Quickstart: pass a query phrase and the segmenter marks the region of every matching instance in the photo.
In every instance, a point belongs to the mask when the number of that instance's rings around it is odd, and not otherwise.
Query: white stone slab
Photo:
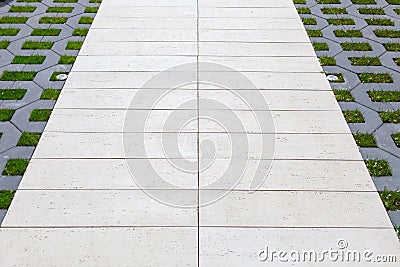
[[[321,111],[325,110],[340,111],[340,108],[332,91],[316,91],[284,90],[200,90],[199,93],[200,99],[199,103],[200,109],[205,109],[210,108],[207,101],[214,100],[234,110],[287,110],[291,111],[300,110],[309,110]],[[264,97],[264,99],[259,99],[260,95]],[[264,105],[268,104],[269,108]]]
[[[234,29],[254,29],[275,30],[277,29],[286,30],[290,29],[302,30],[304,27],[302,23],[297,19],[271,18],[199,18],[199,29],[227,29],[225,30]]]
[[[273,156],[276,159],[322,159],[349,160],[363,160],[351,134],[263,134],[224,133],[200,133],[199,142],[201,147],[202,142],[213,143],[215,147],[215,153],[204,154],[202,158],[209,159],[228,159],[232,158],[237,159],[272,159]]]
[[[195,32],[197,28],[197,18],[141,18],[119,17],[97,17],[90,28],[92,29],[122,29],[126,28],[133,29],[175,29],[179,28],[186,29],[193,29]]]
[[[159,41],[166,42],[183,41],[187,41],[192,42],[197,41],[197,33],[191,29],[91,29],[87,36],[91,42],[106,41],[130,42],[141,41]]]
[[[313,133],[351,133],[345,121],[341,111],[251,111],[215,110],[200,110],[199,114],[200,118],[199,125],[200,132],[221,133],[227,131],[233,132],[260,133],[288,133],[292,134]]]
[[[232,73],[214,72],[200,72],[199,77],[200,81],[213,81],[219,85],[225,86],[229,85],[228,89],[250,89],[248,88],[243,88],[243,83],[239,83],[236,85],[236,80],[232,80],[232,77],[243,75],[249,79],[254,85],[253,87],[259,89],[268,89],[303,90],[326,90],[330,91],[332,90],[326,78],[325,74],[321,73],[293,73],[283,72],[279,73],[267,72],[236,72]],[[221,89],[221,86],[216,86],[213,84],[209,84],[199,83],[199,89]]]
[[[103,8],[119,6],[128,7],[126,6],[147,7],[145,6],[162,7],[196,7],[197,5],[197,0],[138,0],[134,1],[130,0],[113,0],[111,1],[106,1],[102,2],[101,7]]]
[[[165,189],[166,184],[160,182],[157,178],[161,177],[170,184],[181,187],[183,189],[196,189],[198,186],[198,173],[183,171],[179,169],[170,161],[166,159],[69,159],[33,159],[30,163],[23,179],[19,187],[21,189],[50,189],[54,190],[61,189],[112,189],[116,190],[135,189]],[[158,172],[158,177],[156,177],[146,169],[138,169],[132,170],[132,166],[142,165],[146,167],[148,163]],[[179,166],[185,164],[184,160],[177,159],[172,162]],[[144,184],[140,182],[144,180],[149,181],[149,184]]]
[[[227,160],[217,159],[209,166],[207,160],[200,160],[200,186],[205,189],[265,190],[297,190],[334,191],[376,191],[375,187],[370,177],[363,161],[340,161],[318,160],[244,160]]]
[[[144,101],[142,105],[129,106],[138,89],[84,89],[86,90],[65,88],[62,92],[56,104],[55,109],[129,109],[147,109],[152,107]],[[341,111],[332,92],[328,91],[300,91],[292,90],[288,91],[284,90],[262,90],[261,93],[269,107],[270,110],[317,110],[322,110]],[[200,98],[204,99],[217,101],[234,110],[249,110],[249,106],[244,104],[242,99],[236,96],[238,94],[249,101],[258,96],[259,91],[255,92],[252,90],[201,90],[199,93]],[[171,98],[158,103],[160,109],[178,109],[181,103],[196,99],[197,95],[197,90],[175,90],[170,93]],[[265,105],[251,106],[253,110],[265,110]],[[205,109],[204,102],[200,100],[201,109]],[[196,109],[198,105],[193,105],[193,107],[185,106],[185,108],[191,108]],[[150,89],[156,91],[158,89]]]
[[[79,55],[98,56],[158,56],[168,55],[171,56],[192,56],[197,55],[197,44],[194,42],[93,42],[89,44],[84,43]]]
[[[201,7],[199,10],[199,17],[203,18],[204,17],[227,18],[225,17],[236,18],[256,18],[260,17],[271,18],[291,18],[298,19],[299,16],[296,10],[292,7],[287,7],[279,8],[281,7],[271,8],[265,7],[257,8],[236,8],[214,7]]]
[[[386,227],[390,226],[390,222],[377,192],[318,192],[296,191],[259,191],[255,192],[231,191],[227,196],[212,204],[200,208],[200,226],[233,226],[237,227],[241,226],[252,227],[382,227]],[[213,190],[202,190],[200,193],[200,201],[203,202],[214,199],[220,192]]]
[[[206,41],[233,42],[257,42],[280,43],[290,43],[309,42],[309,39],[305,30],[284,30],[280,29],[274,30],[229,30],[207,29],[199,29],[199,41],[202,42]]]
[[[113,71],[160,71],[165,70],[179,65],[196,62],[196,57],[192,56],[82,56],[77,58],[76,62],[74,65],[74,71],[90,71],[97,72],[106,71],[104,72]]]
[[[263,1],[265,0],[248,0],[244,2],[245,1],[237,0],[221,0],[217,1],[209,0],[199,0],[197,4],[201,7],[263,7],[263,8],[267,7],[271,7],[275,8],[280,7],[293,7],[293,3],[291,1],[285,0]]]
[[[147,83],[160,72],[88,72],[76,72],[73,70],[69,75],[64,88],[83,89],[103,88],[108,89],[119,89],[123,88],[132,89],[142,88],[143,87],[148,88]],[[152,83],[154,89],[171,89],[170,84],[175,82],[167,76],[164,78],[158,78],[156,83]],[[183,79],[187,79],[188,81],[192,81],[193,73],[186,72],[178,73],[174,73],[174,78],[177,75]],[[189,88],[196,89],[197,85],[193,84],[193,85],[184,87]]]
[[[8,253],[1,253],[0,262],[1,266],[10,266],[18,264],[18,266],[116,266],[127,266],[131,265],[140,266],[150,265],[159,267],[170,266],[197,266],[197,228],[160,228],[68,228],[18,229],[2,228],[0,232],[0,250]]]
[[[248,57],[271,57],[275,56],[306,57],[315,57],[315,52],[310,49],[311,44],[307,43],[295,43],[291,44],[281,43],[241,43],[219,42],[199,42],[199,55],[204,56],[220,56],[229,57],[233,56]]]
[[[44,132],[32,158],[164,158],[168,157],[174,158],[197,159],[197,133],[182,133],[178,135],[174,133],[147,133],[143,134],[129,133],[124,136],[120,133],[74,133]],[[206,158],[215,156],[220,159],[230,158],[232,146],[229,138],[236,138],[240,140],[247,140],[248,144],[246,151],[240,151],[234,158],[245,158],[260,159],[262,149],[268,157],[261,157],[261,159],[272,159],[271,151],[275,151],[275,159],[326,159],[349,160],[362,160],[351,134],[299,134],[295,135],[289,134],[245,134],[231,133],[227,134],[215,133],[200,133],[200,143],[206,140],[211,141],[217,147],[216,154],[202,156]],[[275,140],[275,149],[270,148],[271,140]],[[124,151],[123,147],[123,141],[127,143]],[[237,148],[234,142],[233,148]],[[175,150],[176,146],[180,149]]]
[[[77,109],[55,109],[47,126],[46,131],[51,132],[81,132],[85,133],[108,132],[112,133],[133,132],[198,132],[198,118],[200,118],[200,132],[207,132],[216,133],[228,131],[233,132],[264,133],[351,133],[340,111],[257,111],[211,110],[170,110],[129,110],[131,111],[119,110]]]
[[[169,18],[173,17],[180,18],[197,18],[197,6],[161,6],[163,7],[155,6],[109,6],[106,8],[102,8],[101,13],[101,17],[147,17],[151,18],[155,17],[164,18]]]
[[[240,190],[248,190],[255,177],[256,171],[258,167],[266,179],[258,189],[263,190],[316,190],[339,191],[376,191],[375,187],[370,178],[363,161],[292,160],[276,160],[272,162],[268,160],[261,161],[249,160],[245,171],[239,166],[243,164],[231,164],[230,160],[217,159],[207,169],[204,160],[200,160],[200,184],[202,188],[217,189],[231,189],[232,180],[220,181],[230,165],[234,174],[231,179],[241,178],[235,189]],[[138,181],[132,176],[124,159],[33,159],[29,165],[24,177],[19,187],[21,189],[118,189],[139,189]],[[146,164],[148,160],[162,177],[173,184],[180,185],[184,188],[195,188],[197,184],[197,173],[186,172],[178,169],[166,159],[131,159],[127,161],[133,164]],[[157,183],[157,179],[148,172],[144,172],[138,177],[155,182],[146,189],[162,189],[164,185]],[[181,166],[180,160],[176,160]]]
[[[311,72],[322,73],[322,67],[317,63],[318,61],[317,57],[219,57],[199,56],[199,61],[202,62],[212,63],[224,65],[239,71],[249,72],[253,71],[274,72],[285,72],[292,73],[290,72],[307,73]],[[218,71],[217,67],[216,69],[211,68],[207,65],[200,65],[199,71]],[[129,63],[130,59],[127,59]]]
[[[197,94],[196,90],[174,90],[170,91],[162,89],[148,89],[146,94],[143,94],[142,101],[135,101],[133,105],[132,101],[139,89],[83,89],[63,89],[61,94],[56,104],[55,109],[66,109],[70,108],[77,109],[124,109],[122,110],[131,109],[197,109]],[[165,95],[157,102],[151,101],[149,96],[153,94],[158,95]]]
[[[152,198],[141,190],[42,190],[18,190],[13,202],[2,224],[3,227],[66,227],[70,226],[79,227],[133,226],[197,226],[197,213],[196,209],[183,209],[166,205]],[[197,194],[196,190],[189,191],[185,190],[164,190],[156,192],[163,195],[164,199],[182,199],[189,201],[195,205],[197,200]]]
[[[143,134],[135,133],[128,133],[124,135],[121,133],[71,133],[49,132],[44,132],[32,158],[79,158],[83,159],[102,158],[116,159],[131,158],[174,158],[197,159],[197,133],[183,133],[178,136],[174,133],[147,133]]]
[[[55,109],[47,126],[46,131],[51,132],[82,132],[86,133],[91,132],[109,132],[113,133],[132,132],[190,132],[194,133],[198,132],[198,110],[154,110],[150,111],[144,110],[132,110],[128,111],[122,110],[111,110],[67,109]]]
[[[95,89],[99,88],[110,89],[118,89],[127,88],[129,89],[142,88],[144,84],[157,75],[157,72],[78,72],[72,71],[69,76],[64,88],[81,89]],[[325,90],[330,91],[332,90],[324,74],[320,73],[279,73],[257,72],[242,72],[242,74],[249,78],[254,84],[254,87],[260,89],[311,90]],[[225,77],[223,73],[205,73],[201,72],[199,75],[201,81],[208,79],[212,81],[216,81],[223,85],[226,81]],[[180,73],[179,75],[183,80],[192,81],[193,73]],[[213,85],[199,83],[199,89],[222,89]],[[171,80],[166,78],[166,81],[155,84],[160,88],[167,89],[172,89],[167,85]],[[228,89],[250,89],[248,88],[243,88],[241,83],[234,87]],[[196,89],[197,85],[193,84],[184,88]],[[226,77],[230,77],[238,73],[228,73]],[[184,77],[186,74],[187,78]]]
[[[372,263],[378,256],[383,255],[387,256],[394,255],[398,258],[400,249],[398,240],[393,229],[366,229],[358,228],[354,229],[334,228],[323,229],[319,228],[298,228],[294,229],[282,228],[208,228],[200,228],[200,258],[201,266],[286,266],[290,265],[301,266],[376,266],[382,265],[389,266],[397,266],[399,263]],[[323,261],[314,261],[313,257],[309,260],[310,253],[304,261],[304,252],[313,252],[317,254],[319,259],[323,259],[322,257],[323,251],[331,249],[333,251],[339,251],[338,256],[344,251],[344,260],[334,260],[337,256],[332,256],[333,262],[326,253]],[[288,260],[288,262],[279,261],[277,252],[272,261],[271,256],[265,261],[260,261],[258,255],[261,251],[265,251],[267,246],[269,252],[282,250],[287,255],[281,254],[283,260]],[[353,262],[353,257],[346,261],[347,255],[355,251],[360,257],[360,261]],[[295,251],[293,259],[296,259],[298,254],[302,259],[300,262],[290,260],[289,253]],[[340,244],[349,246],[341,250],[338,245],[339,240],[343,240]],[[365,252],[372,257],[364,257]],[[372,252],[371,256],[368,252]]]

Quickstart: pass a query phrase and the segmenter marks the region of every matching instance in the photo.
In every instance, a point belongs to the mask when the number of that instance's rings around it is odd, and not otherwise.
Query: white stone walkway
[[[70,75],[0,231],[0,266],[265,266],[272,263],[259,261],[266,253],[258,253],[267,246],[269,250],[315,250],[318,254],[330,248],[341,251],[353,250],[373,252],[371,259],[378,255],[395,255],[400,262],[399,242],[342,115],[291,0],[104,0]],[[138,89],[149,79],[161,71],[177,65],[193,62],[197,64],[196,75],[206,75],[199,62],[210,62],[226,65],[243,73],[252,80],[269,103],[271,112],[260,109],[255,113],[261,118],[274,117],[276,135],[269,128],[254,132],[247,114],[258,107],[242,106],[228,95],[229,91],[198,84],[175,90],[159,107],[146,130],[151,135],[148,157],[135,144],[129,152],[131,163],[142,171],[137,179],[152,180],[151,173],[143,169],[147,158],[175,183],[188,185],[188,190],[168,190],[156,182],[145,188],[158,193],[162,200],[189,202],[195,205],[229,188],[229,183],[198,191],[198,185],[208,184],[217,177],[229,155],[229,142],[217,147],[215,165],[209,172],[199,172],[201,150],[197,146],[207,139],[217,141],[223,135],[214,125],[196,121],[186,128],[179,146],[197,168],[195,173],[180,171],[169,167],[170,160],[185,160],[178,157],[165,158],[160,146],[161,137],[173,141],[175,126],[162,136],[162,121],[187,100],[191,104],[182,108],[175,119],[184,118],[199,114],[218,115],[228,111],[207,109],[200,98],[213,99],[237,111],[245,126],[245,130],[233,127],[232,138],[248,133],[250,152],[238,151],[241,160],[250,156],[249,169],[261,161],[270,162],[271,157],[259,157],[255,151],[261,146],[255,137],[273,137],[275,141],[275,159],[268,178],[256,192],[246,192],[252,179],[251,170],[227,196],[211,204],[195,208],[181,208],[163,204],[153,199],[136,185],[130,174],[124,158],[123,135],[126,110],[135,94],[144,93],[131,114],[139,117],[153,105],[151,95],[167,89],[168,79],[158,88]],[[256,103],[257,90],[230,87]],[[133,143],[140,135],[140,126],[132,125]],[[324,266],[335,266],[325,254]],[[209,75],[217,79],[222,75],[216,70]],[[355,266],[340,261],[339,266]],[[280,262],[275,257],[273,266]]]

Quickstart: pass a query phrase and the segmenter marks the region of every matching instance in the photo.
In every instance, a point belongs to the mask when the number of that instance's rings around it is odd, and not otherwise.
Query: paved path
[[[314,250],[319,253],[330,248],[358,250],[362,253],[367,249],[378,255],[399,255],[399,244],[394,231],[328,84],[323,74],[291,0],[262,1],[162,0],[104,0],[102,5],[60,97],[0,231],[0,266],[74,266],[79,265],[95,266],[265,266],[263,250]],[[170,92],[158,103],[153,102],[176,80],[191,80],[193,77],[230,83],[232,90],[225,90],[213,84],[190,83]],[[268,178],[254,193],[246,191],[253,186],[257,166],[261,166],[261,173],[267,173],[272,159],[270,152],[274,146],[275,157]],[[241,74],[221,67],[200,62],[228,65],[249,77],[262,91],[240,87]],[[246,171],[230,193],[217,201],[213,201],[232,188],[231,179],[237,175],[243,162],[247,163]],[[152,168],[171,183],[187,189],[178,189],[153,178]],[[170,70],[166,76],[155,76],[158,72],[180,64],[187,64],[183,68]],[[214,183],[227,170],[231,171],[227,180]],[[153,108],[146,126],[139,120]],[[159,79],[140,89],[142,84],[152,77]],[[270,111],[263,105],[259,93],[269,102]],[[191,119],[200,116],[220,118],[216,120]],[[131,171],[136,180],[146,190],[141,190],[131,177]],[[145,135],[146,154],[140,143]],[[228,165],[230,154],[234,156],[234,164]],[[262,122],[258,128],[252,115]],[[229,132],[219,129],[221,121]],[[333,265],[325,258],[325,266]],[[165,118],[174,118],[164,125]],[[210,161],[213,166],[203,169]],[[207,187],[198,191],[198,185]],[[238,117],[243,127],[237,124]]]

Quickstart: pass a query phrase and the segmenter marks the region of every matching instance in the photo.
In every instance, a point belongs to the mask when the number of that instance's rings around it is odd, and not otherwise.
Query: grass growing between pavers
[[[313,42],[313,45],[312,43],[314,50],[319,51],[328,51],[329,49],[329,45],[327,43],[319,42]]]
[[[315,30],[307,29],[306,31],[309,37],[322,37],[323,35],[321,30]]]
[[[381,192],[380,191],[380,196],[384,205],[386,209],[391,211],[400,210],[400,191],[390,191],[385,188],[385,190]]]
[[[352,0],[350,1],[354,4],[365,5],[372,4],[372,5],[376,4],[375,0]]]
[[[33,29],[32,33],[31,31],[31,36],[57,36],[61,33],[61,29],[57,29],[51,28],[50,29],[36,28],[37,29]]]
[[[357,66],[380,66],[382,65],[380,61],[379,57],[371,57],[364,56],[360,57],[350,57],[349,59],[352,65]]]
[[[0,18],[0,24],[23,24],[27,22],[28,18],[29,17],[25,17],[21,16],[22,17],[16,16],[5,16]]]
[[[395,110],[397,111],[384,111],[379,113],[380,118],[381,118],[384,123],[396,123],[394,124],[400,123],[400,110]]]
[[[365,15],[385,15],[385,11],[381,8],[359,8],[358,11],[360,14]]]
[[[334,89],[333,91],[337,101],[340,102],[354,102],[355,99],[354,98],[349,90],[343,89]]]
[[[22,99],[25,95],[27,90],[25,89],[0,89],[0,100],[18,100]]]
[[[2,175],[11,176],[22,176],[25,172],[28,165],[29,161],[28,159],[9,159],[7,162],[5,167],[2,173]]]
[[[377,37],[386,38],[400,38],[400,31],[396,30],[382,29],[376,29],[375,31],[374,29],[374,33]]]
[[[45,61],[46,57],[47,56],[37,55],[33,55],[31,56],[15,56],[12,62],[12,64],[41,64]]]
[[[371,18],[369,19],[365,19],[368,25],[385,26],[393,26],[395,25],[393,21],[390,19]]]
[[[52,48],[54,44],[53,42],[47,41],[43,42],[35,41],[27,41],[22,45],[21,49],[32,50],[47,50]]]
[[[305,7],[299,7],[298,9],[297,7],[297,12],[300,14],[311,14],[311,10],[309,8]]]
[[[74,30],[72,35],[75,36],[86,36],[88,33],[89,29],[87,28],[78,28]]]
[[[341,43],[341,46],[344,51],[371,51],[373,50],[370,44],[369,43],[361,42],[344,42],[346,43]]]
[[[321,8],[321,12],[324,14],[347,14],[347,12],[346,8],[332,8],[324,7],[326,8]]]
[[[4,71],[1,77],[0,76],[0,80],[5,81],[33,81],[37,74],[37,72],[31,71],[27,72],[19,71]]]
[[[0,122],[9,121],[11,120],[15,112],[14,110],[10,109],[0,109]]]
[[[384,160],[376,159],[371,159],[369,160],[365,160],[365,163],[368,170],[371,176],[375,177],[390,176],[392,175],[391,169],[389,164],[388,161]]]
[[[40,99],[45,100],[57,100],[61,92],[61,90],[59,89],[53,89],[49,88],[44,90],[43,91],[41,95]]]
[[[365,122],[364,118],[362,114],[359,110],[345,110],[344,109],[343,114],[347,123],[363,123]]]
[[[328,56],[321,56],[319,57],[319,61],[322,67],[323,66],[335,66],[336,64],[336,59],[335,61],[334,57]]]
[[[4,41],[0,41],[0,49],[7,49],[10,43],[10,41],[6,40],[2,40]]]
[[[81,17],[78,22],[80,24],[92,24],[94,19],[95,18],[89,17]]]
[[[383,45],[387,51],[400,51],[400,43],[390,42],[388,43],[384,43]]]
[[[17,144],[17,146],[37,146],[38,143],[41,136],[41,133],[23,132]]]
[[[18,28],[0,28],[0,36],[15,36],[19,33],[20,29]]]
[[[25,6],[18,6],[14,5],[10,7],[8,12],[23,13],[31,13],[35,11],[37,7],[35,6],[23,5]]]
[[[8,209],[11,204],[13,198],[15,194],[15,191],[9,190],[1,190],[0,193],[0,209]]]
[[[353,19],[349,18],[331,18],[327,19],[327,22],[332,25],[355,25],[355,21]]]
[[[362,74],[358,74],[358,76],[361,82],[364,83],[393,83],[393,79],[389,73],[360,73]]]
[[[316,19],[312,18],[302,18],[302,23],[305,25],[317,25],[317,23]]]
[[[97,7],[86,7],[84,11],[84,13],[97,13],[99,8]]]
[[[350,38],[359,37],[363,37],[363,35],[361,31],[359,30],[345,30],[337,29],[339,30],[334,30],[333,32],[336,37],[344,37]]]
[[[396,134],[392,134],[391,136],[393,140],[397,147],[400,147],[400,133],[394,133]]]
[[[72,12],[74,8],[72,7],[48,7],[46,11],[48,13],[70,13]]]
[[[80,50],[83,44],[83,42],[81,41],[68,41],[67,45],[66,46],[66,50]]]
[[[29,119],[29,121],[36,122],[44,122],[48,121],[51,115],[52,111],[53,110],[47,109],[33,109],[31,113]]]
[[[58,64],[73,64],[75,62],[76,58],[76,56],[72,56],[64,55],[62,56],[61,56],[58,62]]]
[[[357,145],[360,147],[377,147],[376,139],[375,139],[374,135],[365,133],[354,133],[353,136],[355,140]]]
[[[373,102],[400,102],[400,91],[368,91],[367,93]]]
[[[43,17],[39,19],[39,24],[64,24],[66,23],[68,18],[66,17]]]

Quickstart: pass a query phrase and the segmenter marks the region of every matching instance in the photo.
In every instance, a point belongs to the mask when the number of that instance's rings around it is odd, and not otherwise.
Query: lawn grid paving
[[[101,1],[78,0],[74,1],[58,1],[8,1],[2,4],[7,12],[0,14],[0,55],[1,59],[0,72],[1,79],[0,84],[0,107],[2,123],[0,122],[1,139],[0,146],[0,170],[2,174],[0,181],[0,191],[5,196],[0,199],[6,203],[0,207],[1,214],[0,219],[1,223],[10,198],[18,187],[22,174],[21,170],[13,171],[9,162],[13,163],[21,161],[23,166],[26,160],[30,160],[48,118],[49,113],[53,108],[64,82],[58,80],[52,81],[51,76],[55,73],[68,73],[71,69],[82,43],[85,38],[85,34],[95,16]],[[37,72],[32,82],[33,72]],[[79,30],[74,34],[75,29]]]
[[[387,168],[391,171],[381,172],[371,169],[371,163],[369,166],[371,174],[385,174],[384,177],[373,177],[374,183],[379,191],[388,190],[400,190],[400,118],[398,110],[400,109],[400,67],[400,5],[384,0],[377,0],[370,3],[363,1],[340,0],[333,4],[327,4],[322,1],[307,0],[307,1],[294,1],[307,30],[316,52],[326,73],[335,73],[343,75],[344,82],[330,82],[343,112],[356,111],[364,118],[350,117],[349,126],[355,137],[361,153],[365,160],[374,160],[387,163]],[[392,218],[395,225],[400,226],[400,220],[398,216]]]

